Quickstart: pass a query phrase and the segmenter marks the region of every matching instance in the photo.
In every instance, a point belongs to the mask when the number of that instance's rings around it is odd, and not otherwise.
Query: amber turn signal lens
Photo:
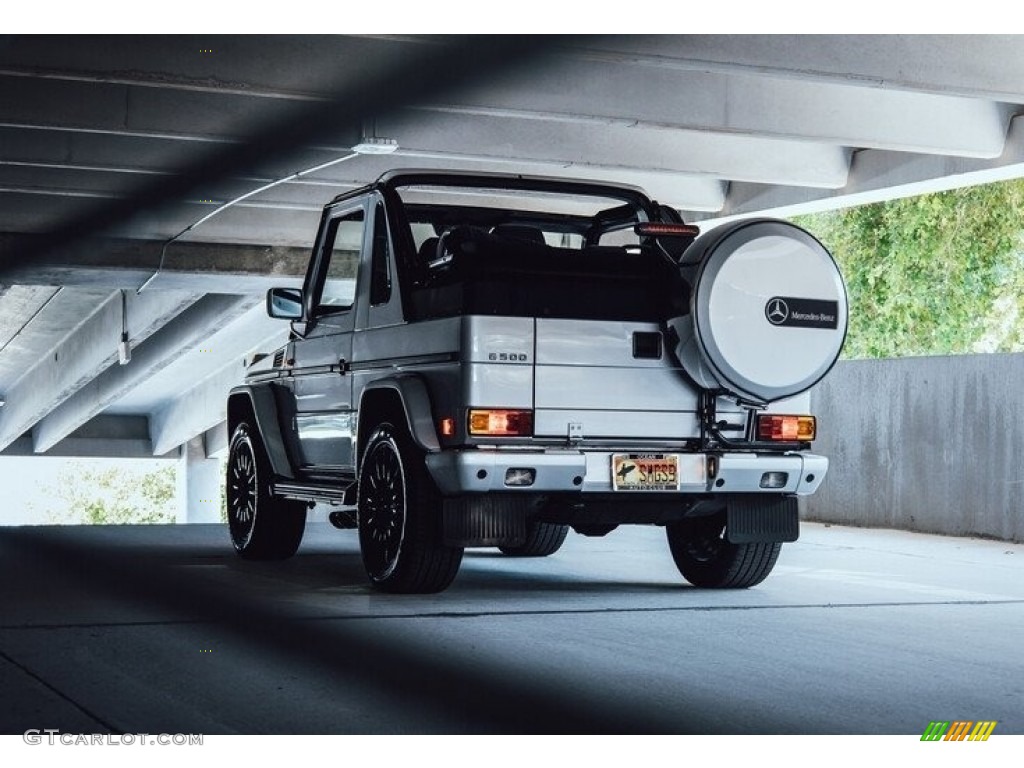
[[[490,409],[486,410],[469,410],[469,434],[479,436],[531,436],[533,429],[533,412],[528,410],[503,410]]]
[[[797,442],[806,442],[813,441],[816,436],[816,418],[811,416],[764,414],[758,417],[758,439],[762,441]]]

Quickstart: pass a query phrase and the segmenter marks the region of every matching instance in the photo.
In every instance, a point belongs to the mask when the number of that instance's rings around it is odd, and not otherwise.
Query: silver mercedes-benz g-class
[[[496,547],[510,556],[546,556],[559,549],[569,530],[588,536],[603,536],[621,524],[664,525],[673,557],[684,579],[700,587],[747,587],[761,582],[773,568],[783,543],[798,538],[797,496],[814,493],[826,474],[828,459],[808,452],[817,428],[806,392],[828,372],[840,353],[847,327],[847,293],[833,258],[815,238],[787,222],[763,219],[730,223],[703,234],[636,188],[616,184],[477,174],[401,171],[338,197],[326,205],[302,289],[278,288],[268,292],[268,313],[292,322],[288,345],[250,365],[244,385],[232,389],[227,405],[230,442],[226,487],[230,534],[237,553],[248,559],[283,559],[296,553],[312,503],[329,504],[335,526],[357,529],[365,569],[372,586],[392,592],[434,592],[452,583],[466,547]]]

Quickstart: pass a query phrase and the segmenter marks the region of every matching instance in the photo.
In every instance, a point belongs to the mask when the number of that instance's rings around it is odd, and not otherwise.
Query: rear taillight
[[[814,416],[763,414],[758,417],[758,439],[762,441],[795,442],[806,442],[813,441],[816,436],[816,420]]]
[[[635,233],[641,236],[664,237],[685,237],[694,238],[701,232],[698,226],[682,223],[660,222],[639,222],[634,227]]]
[[[474,409],[469,411],[469,434],[475,436],[531,436],[533,431],[533,412],[529,410],[483,409]]]

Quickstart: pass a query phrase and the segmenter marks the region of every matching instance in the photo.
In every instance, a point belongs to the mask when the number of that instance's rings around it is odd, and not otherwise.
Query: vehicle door
[[[307,279],[305,292],[307,324],[303,336],[294,342],[293,372],[296,430],[303,458],[303,469],[313,475],[350,475],[353,471],[353,443],[352,382],[348,367],[351,356],[359,266],[366,244],[366,200],[361,199],[342,203],[328,213],[315,259]]]
[[[422,353],[422,341],[404,325],[401,298],[396,278],[396,263],[384,201],[378,195],[371,199],[367,210],[372,213],[372,232],[368,233],[369,257],[363,262],[363,274],[368,277],[359,284],[356,320],[351,369],[354,402],[358,404],[363,389],[375,379],[395,373],[398,366],[410,356]]]

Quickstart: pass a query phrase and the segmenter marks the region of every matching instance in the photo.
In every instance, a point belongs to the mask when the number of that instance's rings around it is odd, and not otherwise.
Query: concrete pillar
[[[202,435],[191,439],[181,446],[180,451],[178,478],[178,523],[220,523],[221,486],[222,482],[219,459],[207,457]]]

